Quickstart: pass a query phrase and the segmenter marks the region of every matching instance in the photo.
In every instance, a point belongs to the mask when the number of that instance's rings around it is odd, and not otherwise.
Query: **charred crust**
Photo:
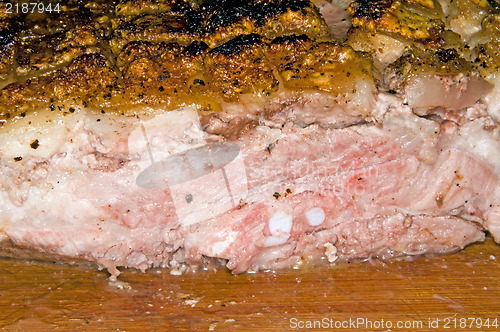
[[[70,0],[67,11],[58,15],[35,16],[33,20],[22,21],[26,16],[0,18],[0,79],[19,80],[4,87],[0,92],[0,123],[7,123],[6,119],[30,116],[30,108],[57,111],[62,103],[69,103],[73,106],[108,107],[116,109],[139,105],[167,105],[171,108],[181,104],[207,102],[202,106],[211,111],[220,110],[221,101],[234,101],[244,94],[257,94],[263,97],[278,91],[278,84],[289,90],[316,90],[332,92],[340,96],[344,91],[334,89],[338,82],[354,82],[360,76],[373,79],[370,59],[346,46],[322,39],[326,24],[310,1],[296,0],[208,0],[203,2],[196,0],[114,0],[102,5],[103,0],[83,2],[79,0]],[[416,9],[422,1],[376,0],[357,0],[349,7],[352,17],[359,20],[356,24],[372,33],[380,33],[422,44],[427,51],[400,59],[389,68],[402,77],[423,66],[451,75],[462,70],[465,62],[454,49],[435,49],[446,47],[443,37],[444,26],[440,19],[426,19]],[[498,57],[498,48],[490,45],[480,46],[475,50],[477,66],[491,66]],[[79,32],[84,32],[95,41],[84,45],[79,44]],[[46,71],[35,66],[57,63]],[[100,21],[104,13],[108,27]],[[396,87],[388,90],[392,93],[399,92]],[[74,53],[56,53],[60,49]],[[493,7],[500,2],[489,0]],[[75,108],[69,107],[69,113],[75,112]],[[63,62],[56,62],[57,55]],[[63,40],[67,47],[61,47]]]
[[[456,60],[459,56],[456,50],[454,49],[441,49],[437,51],[436,54],[441,62],[447,63],[450,61]]]
[[[248,35],[241,35],[237,37],[210,51],[211,54],[219,54],[229,56],[235,55],[255,44],[259,43],[261,41],[261,37],[256,34],[250,34]]]
[[[429,4],[424,1],[414,0],[410,1],[398,0],[381,0],[371,1],[361,0],[351,4],[349,8],[352,18],[352,23],[354,27],[362,27],[370,32],[379,33],[386,33],[400,37],[420,42],[431,47],[442,47],[444,44],[444,38],[445,24],[440,18],[429,18],[418,10],[429,10]]]
[[[120,21],[121,24],[113,31],[110,42],[111,50],[117,55],[128,43],[136,41],[147,41],[156,43],[161,42],[174,42],[186,45],[200,38],[199,35],[200,26],[198,21],[192,18],[192,15],[176,15],[170,12],[165,13],[141,15],[136,16],[125,22]]]
[[[239,0],[235,1],[229,0],[209,0],[204,2],[200,8],[200,12],[212,13],[206,21],[205,29],[207,33],[211,33],[222,27],[226,27],[236,23],[245,18],[252,20],[256,26],[263,26],[268,18],[282,14],[288,11],[300,11],[311,6],[310,1],[296,0],[281,0],[267,1],[245,0]]]
[[[280,44],[291,43],[308,41],[310,40],[308,36],[304,34],[300,35],[293,35],[281,36],[276,38],[271,42],[274,44]]]
[[[155,15],[140,15],[136,17],[131,21],[121,25],[114,31],[114,35],[120,37],[138,33],[146,32],[155,27],[161,28],[170,34],[179,35],[187,35],[194,32],[198,29],[198,25],[194,22],[186,20],[186,17],[173,15],[170,13],[162,13]]]
[[[119,16],[128,16],[139,15],[147,13],[151,13],[168,12],[179,14],[185,13],[186,12],[193,8],[188,1],[170,0],[161,0],[157,1],[149,0],[120,0],[118,4],[115,9],[115,14]]]
[[[494,9],[497,11],[500,11],[500,2],[496,0],[487,0],[488,4]]]
[[[4,29],[0,31],[0,49],[4,49],[5,48],[9,45],[14,42],[16,34],[16,31],[13,29]]]
[[[203,29],[203,18],[201,14],[197,11],[192,10],[188,11],[183,15],[186,23],[185,28],[186,26],[186,32],[192,35],[199,35],[202,33]]]
[[[39,146],[39,140],[38,139],[34,140],[34,141],[30,143],[30,147],[33,149],[37,149]]]
[[[187,46],[184,50],[185,54],[188,55],[199,55],[201,54],[208,49],[208,45],[206,43],[198,41],[194,41],[194,42]]]
[[[392,6],[394,0],[359,0],[351,4],[350,9],[351,13],[354,18],[358,18],[372,20],[376,20],[380,18],[384,14],[386,10]]]
[[[269,95],[278,89],[279,82],[274,76],[272,67],[266,59],[265,48],[260,36],[256,34],[242,35],[212,50],[204,57],[205,75],[208,84],[212,91],[216,91],[226,101],[233,101],[238,100],[240,95],[249,93],[265,95]]]
[[[83,66],[89,68],[99,68],[108,67],[108,60],[101,54],[85,54],[78,58],[73,64],[68,67],[68,71],[73,71],[71,70],[79,69]]]

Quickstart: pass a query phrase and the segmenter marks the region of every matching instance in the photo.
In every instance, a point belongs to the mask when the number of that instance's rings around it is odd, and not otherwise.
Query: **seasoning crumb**
[[[30,147],[33,149],[37,149],[39,146],[39,140],[38,139],[34,140],[31,144],[30,142]]]

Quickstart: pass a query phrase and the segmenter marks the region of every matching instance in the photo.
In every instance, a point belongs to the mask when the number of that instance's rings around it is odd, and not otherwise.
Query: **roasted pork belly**
[[[0,77],[3,81],[0,100],[0,248],[25,248],[61,259],[92,261],[117,276],[121,266],[142,269],[167,266],[175,273],[219,263],[236,273],[301,266],[310,263],[393,258],[452,252],[490,236],[500,242],[500,129],[498,125],[498,58],[488,41],[496,42],[500,35],[487,21],[472,38],[470,30],[454,29],[458,14],[447,14],[444,1],[357,1],[348,6],[344,1],[188,1],[122,1],[116,3],[67,1],[60,17],[55,13],[0,16]],[[484,20],[497,20],[499,16],[493,7],[484,5]],[[322,18],[326,15],[344,15],[352,20],[344,25],[334,17]],[[466,44],[476,37],[475,46]]]

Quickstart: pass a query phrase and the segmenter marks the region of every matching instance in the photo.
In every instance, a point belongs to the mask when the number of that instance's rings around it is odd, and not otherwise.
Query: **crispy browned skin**
[[[113,32],[110,42],[110,47],[114,54],[119,54],[123,47],[129,43],[135,41],[146,41],[155,43],[162,42],[166,42],[170,43],[174,42],[186,45],[190,43],[194,40],[201,40],[199,34],[195,31],[189,31],[190,22],[182,15],[170,12],[165,13],[140,15],[128,21],[119,19],[119,26]]]
[[[261,43],[261,38],[257,35],[251,34],[238,37],[209,52],[205,58],[206,71],[205,76],[208,82],[212,84],[216,93],[220,93],[223,97],[225,101],[232,101],[236,99],[239,94],[251,93],[265,96],[277,91],[279,83],[273,71],[272,66],[266,57],[264,50],[265,45]]]
[[[196,1],[162,1],[158,2],[142,1],[143,5],[138,5],[139,1],[124,1],[117,6],[116,11],[119,26],[114,30],[110,43],[112,50],[116,54],[128,43],[133,41],[166,42],[176,42],[183,45],[187,45],[195,40],[205,42],[211,47],[216,47],[240,35],[256,33],[269,40],[279,36],[293,34],[305,34],[313,38],[326,38],[329,34],[326,24],[319,14],[316,8],[308,1],[295,0],[247,1],[208,0],[204,2],[199,7]]]
[[[211,47],[217,46],[241,34],[258,34],[268,41],[280,36],[305,34],[309,37],[317,40],[326,39],[329,35],[329,29],[317,10],[310,1],[294,0],[247,1],[215,0],[208,0],[201,5],[200,9],[202,33],[205,41]]]
[[[16,15],[6,13],[6,4],[0,2],[0,73],[0,81],[9,78],[12,72],[12,69],[15,67],[14,62],[15,50],[18,44],[18,38],[16,33],[18,29],[18,25],[16,23]]]
[[[323,91],[339,97],[355,92],[358,78],[378,83],[378,74],[374,73],[370,56],[328,40],[329,30],[317,9],[310,1],[296,0],[159,0],[96,0],[90,1],[62,0],[60,13],[8,15],[3,11],[0,18],[0,124],[33,111],[57,111],[68,112],[70,108],[82,105],[98,111],[132,112],[138,106],[164,106],[168,109],[185,105],[196,105],[200,110],[210,112],[221,110],[223,103],[248,100],[247,95],[265,99],[283,91]],[[464,45],[457,34],[445,28],[443,13],[437,0],[357,0],[350,7],[354,28],[369,33],[384,34],[403,41],[411,48],[391,68],[402,78],[422,66],[472,71],[472,64],[453,53],[452,47],[463,51]],[[475,66],[493,68],[500,62],[498,54],[499,45],[498,14],[483,22],[484,32],[492,42],[479,44]]]
[[[179,14],[189,9],[197,8],[199,2],[195,0],[125,0],[121,0],[115,8],[115,14],[118,16],[131,17],[143,14],[155,14],[173,12]]]
[[[354,27],[363,27],[370,31],[389,33],[416,40],[428,43],[441,43],[443,38],[444,28],[444,23],[435,16],[440,12],[434,9],[439,5],[432,0],[414,0],[410,1],[400,0],[359,0],[351,4],[350,9],[352,16],[352,22]],[[416,6],[419,10],[414,10]]]
[[[12,72],[12,68],[14,67],[14,59],[15,49],[17,42],[17,40],[14,34],[9,33],[9,30],[2,30],[0,33],[0,47],[3,51],[0,54],[0,80],[6,79],[10,76]]]
[[[5,110],[2,113],[2,118],[7,120],[11,118],[34,110],[35,107],[45,107],[52,112],[56,108],[55,105],[69,104],[73,103],[76,105],[87,105],[99,103],[101,100],[105,100],[105,95],[101,92],[107,87],[114,86],[116,79],[106,60],[103,56],[96,54],[92,54],[79,57],[68,66],[56,71],[52,74],[28,79],[27,81],[13,83],[4,88],[0,97],[2,106]]]
[[[221,1],[209,0],[204,2],[176,0],[124,0],[108,3],[98,0],[84,3],[70,0],[62,2],[61,13],[28,14],[11,20],[2,31],[5,37],[1,40],[6,46],[0,56],[0,76],[5,79],[14,68],[17,80],[4,88],[0,95],[1,117],[4,121],[38,108],[52,110],[70,104],[123,110],[138,105],[176,105],[195,104],[207,111],[219,110],[221,102],[238,101],[241,95],[249,94],[267,97],[277,91],[279,86],[274,65],[266,57],[267,46],[273,39],[284,35],[305,34],[312,40],[324,40],[329,34],[328,28],[316,8],[308,1],[296,0],[248,1]],[[17,21],[19,29],[13,28]],[[23,41],[15,44],[18,39]]]
[[[487,43],[481,43],[477,50],[477,56],[476,63],[480,71],[485,74],[497,70],[500,66],[500,16],[492,16],[483,21],[483,28],[482,32],[488,41]]]
[[[110,33],[111,24],[109,16],[113,9],[113,1],[106,2],[102,1],[93,1],[80,5],[71,1],[66,4],[60,6],[60,12],[36,12],[21,16],[17,19],[18,28],[16,34],[19,39],[16,63],[16,73],[19,78],[37,76],[51,70],[65,66],[78,57],[87,54],[106,53],[105,37]]]
[[[99,26],[93,26],[89,17],[78,11],[69,11],[60,15],[59,20],[60,24],[50,24],[52,23],[49,17],[39,19],[40,17],[33,18],[33,21],[29,18],[25,21],[24,28],[19,35],[21,39],[20,48],[17,59],[17,73],[19,76],[24,75],[37,75],[36,71],[46,72],[59,66],[64,65],[79,56],[90,53],[99,53],[100,51],[98,38],[104,36],[104,30]],[[72,25],[71,29],[59,28],[65,25]]]
[[[356,89],[355,84],[356,79],[360,77],[371,78],[371,63],[361,54],[357,53],[349,47],[327,42],[314,42],[303,36],[276,38],[268,47],[268,56],[276,67],[286,88],[293,90],[311,89],[330,92],[336,94],[351,93]]]
[[[387,68],[385,78],[391,80],[387,82],[387,89],[391,91],[402,91],[406,80],[411,76],[420,74],[435,75],[443,77],[455,77],[460,74],[468,76],[477,76],[479,75],[471,63],[460,57],[456,50],[452,49],[425,50],[413,47],[407,49],[401,57]]]

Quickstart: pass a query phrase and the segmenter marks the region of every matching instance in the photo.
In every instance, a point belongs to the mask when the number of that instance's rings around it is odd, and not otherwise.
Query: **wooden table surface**
[[[444,257],[422,258],[412,261],[373,262],[337,265],[288,271],[233,275],[226,271],[203,271],[176,276],[170,274],[168,270],[151,270],[146,273],[130,270],[124,271],[117,283],[110,283],[107,272],[84,267],[0,258],[0,330],[106,330],[113,331],[162,330],[170,331],[181,330],[230,331],[295,330],[301,327],[331,327],[336,330],[377,331],[443,331],[447,322],[450,331],[500,331],[500,247],[489,240],[484,243],[470,246],[463,251]],[[489,317],[490,327],[483,326]],[[494,328],[495,318],[499,325]]]

